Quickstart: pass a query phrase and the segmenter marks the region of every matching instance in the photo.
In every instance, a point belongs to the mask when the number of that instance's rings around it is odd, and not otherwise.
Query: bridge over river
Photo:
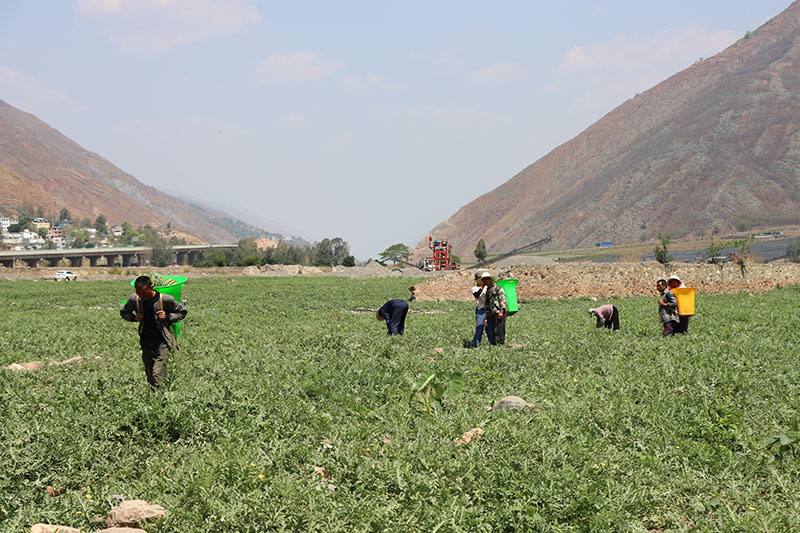
[[[71,267],[83,266],[86,261],[90,267],[119,265],[125,267],[134,265],[143,266],[149,263],[152,249],[148,247],[120,247],[118,248],[101,248],[59,249],[55,250],[49,249],[18,251],[0,251],[0,264],[6,267],[25,266],[34,268],[41,266],[57,267],[66,260]],[[196,261],[203,259],[203,254],[218,249],[237,249],[237,244],[221,244],[207,245],[177,245],[170,248],[174,256],[174,263],[181,265],[192,265]]]

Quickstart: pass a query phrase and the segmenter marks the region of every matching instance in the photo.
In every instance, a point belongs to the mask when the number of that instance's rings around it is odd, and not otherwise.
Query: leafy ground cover
[[[585,310],[598,304],[587,300],[528,300],[508,322],[508,342],[520,347],[464,349],[473,332],[473,306],[462,302],[413,302],[404,337],[388,337],[372,314],[351,312],[406,295],[409,280],[357,280],[318,278],[212,278],[191,280],[183,291],[190,304],[179,353],[171,360],[169,388],[152,394],[145,383],[134,325],[121,321],[117,309],[131,288],[122,282],[0,282],[0,364],[84,356],[85,362],[28,372],[0,371],[0,531],[23,532],[36,522],[61,523],[92,532],[119,497],[143,499],[166,507],[171,514],[150,531],[259,531],[282,530],[369,531],[788,531],[800,529],[800,459],[792,453],[800,403],[798,352],[800,287],[781,288],[762,295],[700,296],[689,336],[660,339],[655,297],[612,300],[621,311],[622,331],[595,330]],[[411,388],[430,372],[464,375],[461,394],[431,415],[409,403]],[[519,395],[535,406],[517,413],[485,411],[505,395]],[[463,432],[480,427],[485,433],[462,447],[453,443]],[[48,496],[46,485],[61,493]]]

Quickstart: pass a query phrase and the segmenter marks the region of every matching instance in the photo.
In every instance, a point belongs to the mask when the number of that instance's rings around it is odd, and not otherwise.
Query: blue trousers
[[[472,342],[472,347],[477,347],[481,341],[484,331],[485,331],[490,344],[494,344],[492,330],[484,327],[485,311],[484,309],[476,309],[476,328],[474,336]]]

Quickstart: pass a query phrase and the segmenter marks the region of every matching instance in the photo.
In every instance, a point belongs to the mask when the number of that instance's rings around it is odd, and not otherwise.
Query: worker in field
[[[472,347],[476,348],[481,342],[484,331],[485,331],[490,344],[494,344],[492,332],[490,328],[485,327],[486,288],[483,284],[480,273],[476,272],[474,276],[476,285],[471,288],[471,292],[475,298],[476,304],[476,327],[474,336],[472,342]]]
[[[490,344],[495,345],[501,345],[505,344],[505,324],[507,313],[507,302],[504,289],[494,283],[492,275],[488,272],[484,272],[480,277],[485,288],[485,315],[484,324],[491,332],[491,336],[489,336]]]
[[[664,279],[659,279],[656,284],[656,289],[659,293],[660,297],[658,301],[659,307],[659,317],[663,326],[662,337],[671,336],[678,331],[679,323],[679,316],[677,312],[677,300],[675,296],[668,288],[667,283]]]
[[[406,316],[409,310],[409,305],[406,301],[399,299],[393,299],[388,301],[377,311],[376,316],[377,320],[385,320],[388,330],[388,335],[400,335],[404,334],[404,329]]]
[[[679,315],[679,323],[678,327],[677,332],[684,334],[688,333],[688,327],[689,323],[690,315]],[[668,288],[672,291],[677,288],[686,288],[685,284],[681,281],[679,277],[675,275],[668,278],[667,283]]]
[[[155,389],[160,388],[166,380],[167,368],[167,362],[170,352],[177,350],[177,343],[172,330],[171,325],[184,319],[187,314],[187,310],[182,303],[177,301],[171,295],[159,293],[154,290],[151,279],[147,276],[138,276],[134,283],[135,294],[131,295],[120,310],[121,318],[131,322],[137,322],[142,352],[142,358],[148,383]]]
[[[596,328],[604,327],[608,329],[619,330],[619,313],[617,308],[610,304],[606,304],[588,310],[590,317],[596,318]]]

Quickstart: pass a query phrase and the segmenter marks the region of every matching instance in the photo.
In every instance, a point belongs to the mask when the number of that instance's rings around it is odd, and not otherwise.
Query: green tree
[[[349,244],[339,237],[332,239],[325,238],[321,241],[313,248],[311,253],[312,257],[312,263],[317,266],[335,266],[341,264],[344,259],[349,253]]]
[[[752,236],[745,239],[739,239],[732,241],[731,246],[736,249],[736,257],[735,262],[740,268],[742,278],[745,278],[746,272],[746,263],[750,258],[750,244],[753,240]]]
[[[724,248],[724,244],[720,242],[715,242],[712,237],[711,244],[707,247],[704,250],[709,262],[713,264],[721,264],[723,260],[720,255],[721,250]]]
[[[36,218],[45,218],[45,211],[43,207],[39,206],[36,210]]]
[[[347,267],[351,267],[355,266],[355,260],[354,256],[350,255],[348,255],[343,259],[342,264],[343,266]]]
[[[85,217],[80,220],[78,226],[84,228],[88,228],[92,227],[92,223],[90,219],[87,217]]]
[[[58,220],[61,221],[67,220],[71,220],[70,213],[68,209],[66,208],[61,208],[59,218]]]
[[[254,238],[246,238],[238,240],[237,248],[235,255],[235,261],[238,266],[261,266],[263,259],[262,255],[259,251]]]
[[[787,259],[792,262],[800,262],[800,237],[798,237],[787,246],[787,250],[786,255]]]
[[[485,244],[482,238],[478,242],[474,251],[474,254],[480,263],[485,260],[487,256],[487,252]]]
[[[669,252],[670,236],[665,236],[660,233],[659,232],[658,237],[660,244],[654,248],[655,259],[664,266],[668,269],[670,265],[674,258]]]
[[[398,243],[390,246],[382,252],[380,254],[380,261],[384,263],[387,261],[393,261],[394,265],[400,260],[408,260],[410,251],[409,247],[402,243]]]
[[[74,239],[70,245],[71,248],[86,248],[87,243],[86,235],[84,230],[80,228],[74,228],[67,234]]]
[[[173,264],[175,260],[175,257],[171,247],[164,238],[161,238],[150,243],[151,249],[151,257],[150,262],[152,266],[164,267]]]
[[[99,235],[107,234],[108,230],[106,217],[102,214],[101,214],[96,217],[94,224],[94,227],[97,231]]]
[[[40,237],[45,238],[47,237],[47,230],[44,228],[39,228],[38,230],[37,228],[37,233]]]

